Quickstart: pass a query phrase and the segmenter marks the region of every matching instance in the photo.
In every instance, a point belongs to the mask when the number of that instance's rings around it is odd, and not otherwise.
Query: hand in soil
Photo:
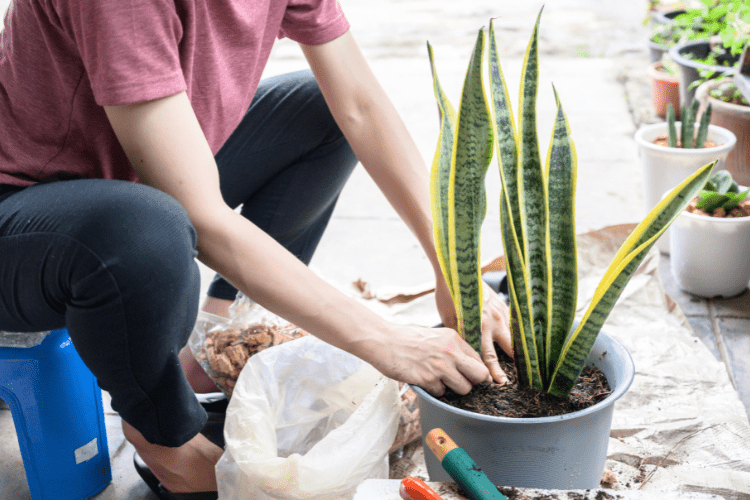
[[[508,383],[508,378],[500,365],[496,351],[495,343],[509,356],[512,356],[512,349],[508,307],[504,301],[488,284],[483,282],[483,307],[481,353],[482,360],[488,368],[494,382],[502,385]]]
[[[502,385],[508,380],[499,363],[496,353],[495,343],[506,353],[512,357],[511,338],[508,307],[504,301],[488,284],[483,282],[483,304],[481,350],[481,359],[490,372],[491,380]],[[437,282],[435,294],[437,308],[444,326],[456,330],[457,326],[455,310],[452,299],[443,278],[439,276]]]
[[[448,391],[439,399],[449,405],[462,409],[485,415],[518,418],[526,418],[550,416],[566,414],[592,406],[607,397],[611,392],[605,376],[600,370],[590,367],[585,367],[568,398],[562,399],[543,392],[518,386],[515,365],[505,354],[498,353],[501,365],[509,379],[509,383],[502,385],[491,383],[477,384],[467,395],[461,395]]]
[[[467,394],[474,384],[490,380],[489,372],[477,352],[452,329],[446,328],[427,328],[416,326],[393,325],[392,329],[386,335],[376,338],[368,352],[368,361],[383,374],[393,379],[421,387],[434,396],[441,396],[447,387],[460,394]]]

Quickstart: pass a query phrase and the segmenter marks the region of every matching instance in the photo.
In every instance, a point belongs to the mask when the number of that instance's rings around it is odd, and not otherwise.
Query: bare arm
[[[253,224],[229,208],[222,199],[215,161],[185,92],[172,96],[143,103],[105,108],[111,124],[130,161],[144,183],[170,194],[185,207],[197,232],[199,259],[220,273],[246,294],[273,312],[297,324],[320,338],[369,362],[389,377],[421,386],[435,394],[442,394],[445,385],[461,393],[469,392],[472,383],[483,381],[489,374],[476,355],[452,330],[405,327],[391,324],[320,279],[295,257]]]
[[[429,173],[415,143],[393,105],[378,82],[349,32],[341,37],[324,45],[302,47],[334,117],[365,168],[418,240],[431,264],[436,278],[436,299],[443,324],[452,328],[456,328],[456,319],[452,301],[441,272],[435,248],[429,193]],[[506,352],[511,353],[507,305],[486,285],[484,289],[485,301],[483,324],[482,357],[496,382],[502,382],[504,375],[497,361],[493,341],[497,342]]]

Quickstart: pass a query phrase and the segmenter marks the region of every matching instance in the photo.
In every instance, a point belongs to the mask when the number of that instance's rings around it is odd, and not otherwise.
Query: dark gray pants
[[[100,386],[112,395],[112,407],[151,443],[179,447],[198,433],[207,419],[184,376],[177,355],[186,343],[196,319],[201,281],[195,260],[195,232],[184,209],[176,200],[158,190],[130,182],[90,179],[37,184],[21,190],[0,186],[0,330],[23,332],[67,327],[78,353],[97,378]],[[217,155],[223,199],[233,208],[242,205],[241,213],[308,264],[327,224],[339,194],[357,161],[334,121],[310,72],[302,72],[263,80],[243,121]],[[218,275],[209,288],[209,295],[233,300],[237,290]]]

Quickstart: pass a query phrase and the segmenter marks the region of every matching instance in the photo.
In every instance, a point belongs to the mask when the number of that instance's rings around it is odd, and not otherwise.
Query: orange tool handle
[[[407,477],[401,481],[400,490],[399,489],[400,495],[403,500],[442,500],[442,498],[421,479],[414,477]]]

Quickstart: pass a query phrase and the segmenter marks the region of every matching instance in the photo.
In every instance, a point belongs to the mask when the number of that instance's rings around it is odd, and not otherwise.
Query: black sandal
[[[157,478],[141,458],[137,452],[134,452],[133,461],[136,470],[143,480],[156,495],[160,500],[218,500],[218,492],[177,493],[173,493],[166,490],[161,484]]]

